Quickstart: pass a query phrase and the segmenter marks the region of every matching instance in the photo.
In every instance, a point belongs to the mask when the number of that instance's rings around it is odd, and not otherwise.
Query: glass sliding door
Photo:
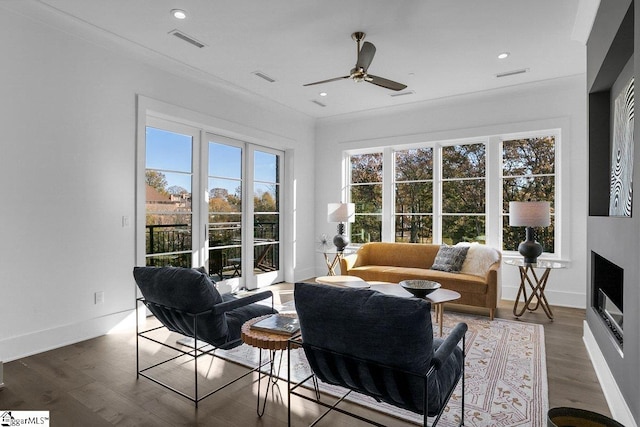
[[[256,277],[256,286],[273,283],[280,273],[281,209],[280,205],[281,167],[281,157],[278,153],[264,151],[260,149],[253,149],[253,241],[254,275],[263,277]]]
[[[205,250],[207,257],[205,261],[213,278],[237,290],[244,287],[251,289],[282,281],[281,262],[281,206],[280,197],[282,153],[224,137],[208,134],[207,191],[208,201]]]
[[[218,281],[233,279],[239,284],[239,280],[242,276],[242,252],[243,232],[242,228],[243,212],[243,147],[226,143],[209,141],[208,164],[208,186],[207,251],[208,257],[209,273]]]
[[[282,281],[282,210],[281,191],[283,153],[230,138],[209,134],[198,128],[147,115],[144,127],[144,138],[138,148],[137,217],[138,236],[136,251],[139,265],[158,266],[204,267],[222,292],[233,292],[244,288],[253,289]]]
[[[146,126],[145,174],[145,265],[150,266],[173,266],[190,267],[194,266],[193,252],[195,243],[193,237],[193,202],[192,198],[194,134],[188,134],[188,129],[169,130]]]

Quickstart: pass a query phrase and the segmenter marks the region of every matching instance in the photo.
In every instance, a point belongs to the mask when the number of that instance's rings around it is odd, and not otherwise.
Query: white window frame
[[[279,269],[277,274],[261,274],[260,280],[247,281],[245,276],[244,286],[250,289],[288,280],[293,280],[293,268],[288,263],[292,258],[291,244],[287,236],[292,233],[292,227],[285,228],[286,222],[285,213],[291,210],[289,201],[293,186],[288,183],[292,178],[294,150],[275,147],[279,145],[284,147],[292,142],[287,139],[269,134],[269,141],[273,143],[273,148],[267,145],[266,135],[253,129],[140,95],[137,95],[136,146],[136,162],[135,265],[145,265],[145,232],[146,195],[144,175],[146,167],[146,126],[174,131],[163,124],[169,124],[177,129],[190,129],[196,132],[192,157],[192,175],[200,174],[192,181],[192,194],[206,192],[200,185],[206,185],[208,170],[202,165],[208,161],[208,134],[242,142],[247,147],[251,147],[266,152],[274,152],[280,155],[280,205],[280,228]],[[208,216],[208,210],[199,205],[192,204],[193,242],[203,239],[205,226]],[[192,263],[194,267],[203,265],[205,256],[203,243],[193,249]],[[253,189],[243,192],[243,204],[253,207]],[[234,291],[238,289],[224,287],[221,291]],[[251,232],[250,245],[252,250],[253,236]],[[243,237],[243,251],[247,240]],[[250,165],[253,169],[253,151]],[[248,167],[246,161],[243,167]],[[253,223],[248,229],[253,229]]]
[[[505,214],[502,210],[504,200],[502,191],[503,185],[503,162],[502,153],[504,141],[510,141],[514,140],[553,136],[554,138],[554,199],[553,203],[554,207],[554,252],[543,252],[540,258],[559,259],[562,252],[562,242],[560,230],[562,222],[562,204],[560,195],[561,183],[561,172],[559,167],[560,161],[561,129],[551,129],[529,132],[521,132],[502,135],[497,139],[498,153],[498,162],[499,166],[497,171],[499,175],[499,205],[498,215],[499,247],[505,256],[519,257],[518,250],[502,250],[503,232],[502,225]]]
[[[433,243],[442,244],[442,147],[456,145],[485,143],[485,222],[486,244],[493,247],[502,248],[502,205],[503,201],[502,188],[502,141],[553,135],[555,139],[555,185],[554,204],[555,208],[554,253],[543,253],[543,258],[560,259],[565,250],[562,237],[562,222],[563,204],[560,196],[562,187],[562,126],[539,130],[512,132],[501,134],[416,143],[343,151],[343,165],[344,183],[342,195],[344,201],[350,201],[351,188],[350,165],[350,155],[383,153],[382,241],[391,242],[395,241],[395,196],[394,192],[395,176],[394,151],[430,147],[434,148],[433,163]],[[505,257],[518,256],[517,251],[503,251]],[[554,120],[560,124],[566,124],[561,120]]]

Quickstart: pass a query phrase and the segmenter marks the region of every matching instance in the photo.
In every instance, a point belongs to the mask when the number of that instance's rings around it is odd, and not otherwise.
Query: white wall
[[[331,237],[335,232],[334,224],[326,224],[326,204],[340,200],[343,181],[340,161],[344,150],[455,139],[557,128],[561,128],[562,138],[559,155],[560,197],[556,202],[561,206],[561,217],[557,218],[562,239],[561,258],[567,262],[568,269],[552,271],[546,293],[551,304],[579,307],[585,307],[586,277],[587,161],[585,75],[572,77],[420,103],[388,109],[323,119],[318,121],[316,135],[316,236],[325,233]],[[519,281],[518,268],[502,265],[502,294],[504,299],[515,299]],[[326,274],[326,268],[321,257],[316,256],[316,274]]]
[[[5,361],[102,334],[127,315],[134,306],[135,286],[132,275],[135,258],[135,181],[136,95],[140,94],[199,113],[204,120],[223,127],[228,123],[236,134],[288,151],[296,192],[289,195],[287,216],[292,218],[294,209],[297,222],[286,230],[285,251],[292,263],[284,279],[292,281],[311,276],[314,270],[313,229],[306,226],[313,218],[313,153],[314,123],[312,119],[255,96],[199,84],[150,66],[114,48],[104,48],[5,9],[0,4],[0,37],[3,41],[0,94],[1,151],[0,156],[0,233],[3,243],[0,248],[0,359]],[[94,305],[95,291],[105,291],[105,303]],[[122,216],[129,216],[130,227],[122,227]]]
[[[194,112],[209,126],[223,130],[227,124],[235,134],[285,150],[294,188],[287,202],[288,215],[296,221],[287,227],[285,247],[289,264],[284,280],[293,281],[327,273],[322,256],[314,251],[314,241],[320,233],[335,234],[335,225],[326,223],[326,203],[339,199],[341,183],[341,150],[393,143],[448,139],[532,130],[542,123],[560,123],[563,128],[562,183],[564,257],[570,260],[570,268],[553,275],[548,290],[551,303],[584,306],[585,276],[586,167],[584,77],[580,76],[541,84],[451,98],[384,111],[378,111],[320,120],[315,127],[312,119],[250,94],[199,84],[146,64],[111,45],[109,49],[50,27],[7,8],[9,4],[19,8],[22,2],[0,4],[0,36],[3,41],[0,94],[0,176],[2,187],[0,194],[0,302],[0,360],[6,361],[102,334],[128,315],[134,306],[135,285],[130,274],[135,261],[135,227],[122,227],[122,216],[128,216],[134,225],[135,201],[136,95],[141,95]],[[511,266],[503,268],[505,295],[514,294],[518,273]],[[105,303],[94,305],[94,292],[105,291]]]

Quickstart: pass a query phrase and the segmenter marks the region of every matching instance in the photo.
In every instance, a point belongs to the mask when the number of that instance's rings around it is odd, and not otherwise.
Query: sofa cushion
[[[459,272],[461,269],[469,248],[470,247],[458,246],[454,246],[442,245],[439,249],[431,269],[449,272]]]
[[[478,276],[461,273],[452,273],[441,271],[428,269],[404,267],[380,266],[364,266],[352,268],[349,272],[350,275],[359,277],[369,282],[373,282],[377,281],[382,282],[398,283],[403,280],[432,280],[441,284],[443,288],[452,290],[463,293],[482,294],[486,294],[487,290],[487,285],[486,281]]]
[[[491,247],[475,242],[471,243],[463,242],[456,245],[458,247],[469,247],[466,257],[462,266],[461,272],[467,274],[479,276],[484,278],[493,264],[501,259],[498,251]]]

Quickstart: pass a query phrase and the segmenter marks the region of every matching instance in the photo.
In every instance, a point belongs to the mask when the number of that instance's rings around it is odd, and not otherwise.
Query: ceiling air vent
[[[277,81],[264,73],[260,71],[256,71],[251,74],[253,74],[271,83]]]
[[[321,107],[326,107],[326,105],[321,102],[316,100],[314,100],[310,101],[316,104]]]
[[[197,47],[202,49],[206,45],[189,36],[183,33],[178,30],[174,30],[168,33],[172,35]]]
[[[525,73],[529,71],[529,70],[527,67],[526,69],[522,69],[510,71],[502,73],[496,74],[497,79],[498,78],[510,76]]]
[[[411,95],[415,94],[415,92],[411,90],[407,91],[399,92],[396,92],[389,95],[392,97],[398,97],[402,96]]]

